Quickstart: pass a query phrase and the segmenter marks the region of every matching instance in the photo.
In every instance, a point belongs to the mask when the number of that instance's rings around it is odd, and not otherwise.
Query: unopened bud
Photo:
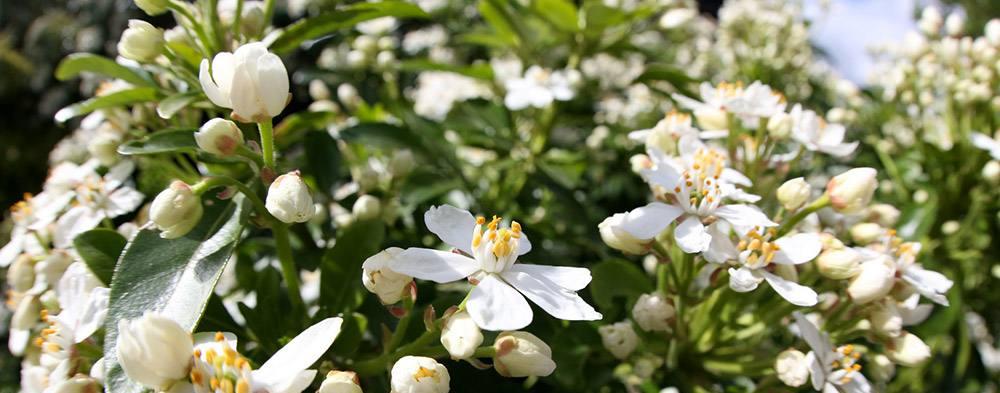
[[[472,319],[470,315],[465,311],[461,311],[451,316],[446,320],[442,329],[440,341],[454,360],[465,359],[472,357],[476,350],[483,341],[483,336],[480,329]]]
[[[860,272],[861,254],[853,249],[847,248],[836,248],[826,250],[820,254],[816,261],[819,272],[824,276],[829,278],[838,280],[847,279],[855,276]]]
[[[322,383],[317,393],[362,393],[357,374],[349,371],[341,371],[333,370],[328,373]]]
[[[642,294],[636,302],[632,310],[632,316],[641,329],[648,331],[666,331],[670,329],[670,320],[675,316],[675,310],[672,304],[658,292],[648,294]]]
[[[156,227],[162,231],[160,237],[167,239],[174,239],[185,235],[198,224],[203,213],[203,209],[200,197],[194,194],[190,186],[181,181],[173,181],[169,187],[158,194],[152,203],[149,212],[150,219]]]
[[[866,245],[877,240],[885,233],[885,229],[876,223],[860,223],[850,227],[850,234],[855,243]]]
[[[393,153],[388,165],[390,174],[397,177],[405,176],[411,172],[415,168],[416,164],[412,151],[408,149],[402,149]]]
[[[769,118],[767,125],[767,130],[770,136],[775,139],[780,140],[786,139],[790,135],[793,125],[793,119],[786,113],[780,112]]]
[[[325,82],[319,79],[315,79],[309,82],[308,91],[312,99],[316,101],[328,100],[332,97],[330,91]]]
[[[801,176],[787,181],[780,186],[777,190],[777,197],[779,201],[786,210],[792,211],[797,209],[803,205],[808,200],[811,195],[811,186]]]
[[[136,6],[140,8],[144,12],[150,16],[156,16],[164,13],[168,10],[168,6],[171,0],[135,0]]]
[[[148,388],[159,391],[167,389],[175,382],[187,378],[192,360],[193,343],[191,335],[175,321],[156,313],[147,313],[135,320],[119,320],[117,344],[116,348],[118,361],[127,376],[132,380]]]
[[[903,325],[903,318],[895,304],[890,300],[881,305],[876,306],[873,310],[870,316],[871,328],[877,333],[883,336],[890,337],[897,337],[901,334]]]
[[[728,120],[727,113],[723,110],[712,108],[703,108],[694,111],[694,115],[702,129],[709,130],[723,130],[728,129]]]
[[[432,358],[413,356],[405,356],[396,361],[391,370],[390,375],[391,393],[448,393],[450,389],[450,376],[447,369]]]
[[[952,12],[945,20],[945,29],[947,34],[951,36],[960,36],[964,32],[965,26],[965,18],[960,14],[956,12]]]
[[[394,247],[385,250],[367,259],[362,265],[363,271],[362,281],[368,291],[378,296],[380,301],[384,304],[394,304],[400,301],[406,292],[407,288],[412,281],[412,277],[393,271],[388,268],[389,262],[404,250]]]
[[[985,26],[984,30],[984,34],[986,38],[992,45],[996,46],[1000,46],[1000,19],[991,19]]]
[[[884,227],[894,227],[900,216],[900,211],[892,205],[884,204],[872,204],[868,209],[868,219]]]
[[[828,182],[826,191],[830,198],[832,206],[837,210],[842,212],[849,213],[857,212],[868,205],[878,184],[876,179],[877,171],[872,168],[862,167],[864,168],[854,168],[833,178]]]
[[[598,331],[602,339],[602,345],[618,359],[626,359],[635,349],[639,343],[639,338],[635,332],[630,322],[628,320],[612,324],[599,327]]]
[[[647,251],[650,240],[641,240],[636,238],[621,228],[627,213],[619,213],[607,218],[598,225],[599,231],[602,239],[608,246],[623,252],[636,255],[641,254]]]
[[[551,348],[543,341],[531,333],[519,331],[501,333],[494,342],[496,353],[494,357],[494,366],[499,374],[506,377],[526,377],[533,376],[542,377],[550,375],[556,369],[556,363],[551,359],[552,353]]]
[[[266,197],[265,208],[276,218],[285,223],[300,223],[308,221],[315,214],[315,207],[307,185],[303,181],[298,171],[293,171],[277,177],[270,186]]]
[[[35,271],[34,264],[31,257],[26,254],[22,254],[16,258],[8,268],[7,273],[7,282],[12,291],[22,293],[31,289],[35,281]]]
[[[128,22],[129,27],[123,32],[117,46],[118,51],[120,55],[126,58],[140,62],[151,62],[162,53],[165,43],[162,31],[147,22],[141,20],[133,19]]]
[[[865,367],[865,372],[876,381],[889,381],[895,374],[895,364],[885,354],[876,354],[867,358],[869,359],[866,369]]]
[[[982,170],[982,177],[987,181],[993,184],[1000,183],[1000,161],[995,160],[991,160],[985,164]]]
[[[851,282],[847,289],[848,293],[853,301],[859,304],[864,304],[881,299],[887,295],[894,286],[895,278],[895,269],[883,261],[869,261],[861,264],[860,271]]]
[[[200,127],[200,128],[194,135],[199,148],[210,153],[222,156],[230,156],[234,154],[239,147],[243,145],[244,141],[244,137],[241,130],[234,122],[219,118],[213,118]]]
[[[930,358],[931,354],[930,349],[919,337],[908,332],[904,332],[898,337],[893,339],[891,343],[888,347],[887,355],[897,363],[906,366],[917,366],[923,363]]]
[[[795,349],[787,349],[779,354],[776,360],[774,368],[779,379],[788,386],[797,387],[804,385],[809,378],[809,369],[805,354]]]
[[[357,199],[352,207],[352,213],[357,220],[367,220],[379,218],[381,211],[379,198],[366,194],[361,196]]]

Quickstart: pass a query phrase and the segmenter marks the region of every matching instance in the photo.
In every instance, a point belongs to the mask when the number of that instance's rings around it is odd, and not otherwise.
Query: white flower
[[[857,275],[860,271],[860,267],[862,260],[862,254],[851,248],[837,248],[827,250],[821,253],[817,259],[816,265],[820,273],[826,277],[839,280],[851,278]]]
[[[780,186],[776,191],[776,195],[779,201],[785,209],[791,211],[799,208],[806,202],[811,195],[811,186],[801,176],[787,181]]]
[[[545,108],[555,100],[560,101],[567,101],[575,97],[574,85],[579,76],[574,74],[575,70],[555,71],[546,70],[538,66],[531,66],[521,78],[514,78],[504,81],[504,86],[507,92],[504,102],[507,107],[512,110],[520,110],[528,107]]]
[[[357,220],[368,220],[378,218],[381,213],[381,204],[378,198],[369,194],[365,194],[358,197],[352,207],[352,213]]]
[[[41,305],[35,296],[31,295],[27,295],[22,298],[16,304],[16,308],[11,317],[9,331],[8,348],[11,354],[17,356],[22,356],[25,350],[31,336],[31,329],[35,326],[39,319],[41,310]]]
[[[847,289],[847,291],[853,301],[859,304],[866,304],[885,297],[894,286],[895,280],[896,269],[892,261],[883,256],[869,254],[864,257],[864,261],[859,265],[859,272],[851,281]]]
[[[193,229],[199,222],[203,213],[203,209],[200,197],[194,194],[190,186],[181,181],[174,181],[165,189],[159,193],[150,206],[149,215],[150,219],[161,232],[160,237],[167,239],[174,239],[185,235]]]
[[[496,351],[494,358],[494,366],[499,374],[506,377],[526,377],[531,376],[542,377],[550,375],[556,368],[555,362],[551,359],[552,353],[551,348],[544,342],[533,334],[526,332],[517,331],[501,333],[494,342],[494,347]]]
[[[612,55],[605,53],[600,53],[593,57],[583,60],[580,65],[582,73],[589,78],[597,80],[603,89],[620,88],[628,87],[637,78],[643,73],[644,69],[643,60],[641,55],[633,55],[629,56],[625,59],[619,59]]]
[[[870,376],[877,381],[882,381],[884,382],[890,380],[895,374],[895,364],[886,356],[882,354],[876,354],[870,357],[870,361],[868,363],[868,372]]]
[[[806,361],[809,366],[813,388],[819,391],[838,391],[846,393],[872,393],[872,387],[865,377],[860,373],[861,365],[857,363],[861,354],[850,344],[834,348],[826,334],[819,332],[815,325],[798,312],[793,313],[799,332],[812,350],[806,355]]]
[[[357,373],[346,371],[339,371],[335,370],[329,372],[320,387],[317,393],[362,393],[362,390],[359,384]]]
[[[814,306],[818,301],[818,295],[810,288],[798,284],[770,271],[767,266],[773,264],[794,266],[811,261],[820,253],[822,247],[818,234],[804,233],[783,236],[774,240],[775,232],[772,230],[762,233],[756,228],[750,229],[743,234],[738,244],[734,245],[727,235],[723,235],[729,231],[725,226],[715,226],[723,232],[713,235],[713,247],[704,255],[709,262],[722,263],[737,260],[739,268],[729,268],[730,287],[737,292],[746,292],[754,290],[760,282],[766,280],[777,293],[791,303],[800,306]]]
[[[466,311],[459,311],[448,318],[444,323],[441,333],[440,341],[447,350],[453,359],[466,359],[471,357],[484,339],[479,327]]]
[[[740,83],[733,84],[724,82],[715,86],[705,81],[700,86],[701,102],[679,94],[674,94],[673,97],[681,106],[693,111],[701,127],[710,130],[723,130],[728,129],[727,113],[730,113],[740,118],[746,127],[756,128],[759,118],[768,118],[782,112],[786,105],[784,97],[777,93],[772,91],[770,87],[755,80],[751,85],[745,87]]]
[[[412,277],[395,272],[388,267],[390,261],[404,250],[394,247],[382,251],[366,260],[362,266],[363,270],[363,274],[362,278],[364,286],[372,293],[376,294],[383,304],[394,304],[400,301],[404,295],[407,288],[412,281]]]
[[[920,294],[934,302],[946,306],[950,305],[945,293],[953,286],[953,282],[941,273],[926,269],[915,260],[920,251],[922,245],[918,242],[901,243],[894,251],[896,256],[895,266],[899,273],[900,279]],[[885,241],[893,242],[893,236]]]
[[[143,194],[126,184],[134,168],[134,164],[130,161],[124,161],[112,167],[102,178],[95,172],[88,172],[82,179],[78,179],[80,185],[76,187],[75,198],[76,204],[63,214],[59,219],[55,230],[53,243],[58,247],[65,248],[69,247],[76,236],[81,233],[94,228],[106,219],[111,219],[131,212],[139,206],[144,198]]]
[[[392,17],[382,17],[359,23],[355,26],[358,31],[366,35],[375,36],[383,35],[388,33],[396,28],[398,24],[397,20]]]
[[[405,356],[396,361],[391,370],[391,393],[448,393],[450,389],[450,377],[447,369],[432,358],[413,356]]]
[[[826,123],[824,119],[811,110],[804,109],[798,104],[793,107],[790,113],[793,122],[792,133],[792,138],[803,145],[808,150],[822,152],[837,157],[843,157],[849,155],[857,148],[859,142],[844,143],[844,138],[846,130],[843,125],[834,123]]]
[[[687,114],[675,112],[670,112],[652,128],[633,131],[628,134],[629,139],[644,143],[647,148],[652,148],[668,154],[676,153],[678,148],[678,144],[682,137],[689,136],[699,136],[699,131],[691,125],[691,117]]]
[[[832,178],[827,185],[826,192],[829,196],[833,207],[840,212],[850,213],[857,212],[868,205],[878,185],[876,169],[863,167],[861,168],[854,168]]]
[[[242,45],[234,53],[222,52],[216,55],[211,62],[211,72],[208,59],[203,59],[200,68],[199,78],[203,89],[210,100],[216,105],[232,109],[234,119],[244,122],[258,122],[265,121],[279,114],[284,108],[289,98],[289,83],[287,71],[280,58],[276,55],[268,52],[266,44],[256,42]]]
[[[417,87],[409,94],[414,103],[414,111],[418,114],[434,120],[445,120],[455,103],[482,97],[491,97],[492,93],[486,85],[478,80],[455,73],[439,71],[422,72],[417,78]]]
[[[1000,160],[1000,138],[992,138],[988,135],[976,132],[972,132],[970,135],[970,139],[974,146],[987,151],[994,160]],[[1000,20],[997,20],[999,27],[1000,25]]]
[[[984,28],[984,35],[991,44],[995,46],[1000,46],[1000,19],[992,19],[988,22],[987,22]]]
[[[474,217],[467,211],[446,205],[429,209],[425,214],[425,225],[447,244],[458,249],[460,253],[421,248],[409,248],[400,253],[388,264],[391,270],[414,277],[445,284],[468,277],[475,285],[468,298],[467,311],[480,327],[487,330],[516,330],[526,326],[532,321],[532,310],[524,297],[526,296],[554,317],[566,320],[597,320],[603,317],[575,293],[591,281],[590,271],[585,268],[516,264],[517,257],[530,251],[531,245],[518,223],[513,222],[510,228],[499,228],[500,218],[496,217],[488,223],[483,217]]]
[[[120,55],[128,59],[140,62],[150,62],[160,55],[163,50],[164,44],[163,32],[149,23],[142,20],[133,19],[128,22],[129,27],[123,32],[120,40],[116,46]]]
[[[668,11],[660,17],[658,23],[661,28],[667,30],[674,29],[682,26],[697,16],[697,11],[689,8],[676,8]]]
[[[810,370],[806,361],[806,355],[799,351],[794,349],[787,349],[779,354],[776,360],[774,368],[779,379],[788,386],[797,387],[804,385],[809,379]]]
[[[177,382],[186,378],[192,362],[191,355],[194,344],[191,335],[175,321],[156,313],[148,312],[140,318],[130,321],[122,319],[118,322],[117,357],[126,375],[134,381],[148,388],[165,391]]]
[[[315,207],[307,185],[303,181],[298,171],[293,171],[277,177],[269,187],[265,203],[267,210],[277,219],[285,223],[300,223],[308,221],[315,214]]]
[[[894,338],[888,348],[887,356],[897,363],[906,366],[917,366],[923,363],[929,359],[931,355],[930,348],[918,337],[908,332],[904,332],[898,337]]]
[[[238,148],[244,144],[244,137],[241,130],[234,122],[219,118],[213,118],[200,127],[200,129],[193,135],[200,149],[210,153],[222,156],[230,156],[234,154]]]
[[[103,325],[108,309],[110,289],[102,286],[98,278],[92,274],[83,262],[75,262],[67,268],[56,289],[60,306],[62,310],[58,315],[47,317],[50,327],[42,331],[43,344],[40,362],[51,368],[56,368],[61,365],[68,368],[73,360],[74,346],[89,338]]]
[[[612,324],[599,327],[598,331],[601,336],[604,347],[618,359],[626,359],[635,349],[639,343],[639,339],[630,322],[626,320]]]
[[[628,216],[628,213],[618,213],[605,219],[598,225],[599,231],[603,241],[610,247],[626,253],[639,255],[647,252],[652,239],[637,239],[623,229],[623,225]]]
[[[767,130],[770,136],[778,140],[783,140],[790,135],[793,127],[793,118],[789,115],[783,112],[779,112],[768,119],[767,126]]]
[[[675,316],[675,310],[673,306],[663,295],[658,292],[648,294],[641,294],[632,309],[632,316],[641,329],[648,331],[668,331],[670,327],[669,321]]]

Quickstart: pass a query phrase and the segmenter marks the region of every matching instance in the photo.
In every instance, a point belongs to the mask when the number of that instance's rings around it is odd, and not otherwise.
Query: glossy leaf
[[[172,118],[174,114],[183,109],[199,98],[201,94],[200,92],[186,92],[172,95],[165,98],[157,105],[157,113],[161,118],[166,119]]]
[[[340,155],[340,151],[335,140],[325,131],[313,131],[306,133],[304,146],[306,154],[306,159],[309,169],[307,173],[315,178],[318,187],[325,192],[330,192],[338,180],[338,171],[341,159]]]
[[[359,306],[363,295],[369,295],[363,288],[361,278],[362,271],[361,266],[364,260],[378,252],[385,234],[385,228],[383,222],[376,220],[356,221],[341,230],[334,245],[324,257],[321,267],[320,304],[324,306],[330,314],[336,314],[343,311],[351,310]]]
[[[54,117],[57,122],[64,122],[74,117],[85,115],[99,109],[123,106],[133,104],[155,101],[161,96],[156,88],[148,87],[139,87],[124,90],[98,97],[91,98],[86,100],[66,107],[59,110]]]
[[[640,295],[653,290],[653,286],[648,276],[636,265],[622,260],[609,260],[594,265],[591,270],[593,279],[589,287],[592,295],[600,310],[608,314],[607,310],[612,310],[615,306],[618,299],[624,299],[626,303],[631,302]]]
[[[156,86],[153,82],[140,71],[117,63],[113,60],[102,56],[88,53],[76,53],[68,56],[61,61],[57,67],[55,73],[56,78],[63,81],[76,77],[83,73],[93,73],[108,77],[122,80],[138,86]]]
[[[398,1],[384,1],[375,3],[360,3],[341,10],[327,12],[317,16],[299,21],[287,27],[270,45],[271,50],[279,53],[292,51],[305,41],[315,39],[355,25],[360,22],[387,16],[399,18],[428,18],[427,14],[414,4]]]
[[[142,139],[128,142],[118,147],[118,153],[125,155],[138,155],[168,153],[181,152],[196,152],[198,148],[194,135],[195,129],[174,129],[157,132]]]
[[[444,71],[451,72],[474,78],[488,81],[492,81],[494,77],[491,67],[487,64],[475,64],[467,66],[459,66],[447,64],[436,63],[426,59],[415,59],[411,60],[402,61],[399,66],[403,71]]]
[[[578,19],[578,13],[576,7],[569,0],[535,0],[532,4],[535,12],[536,12],[552,24],[561,30],[568,32],[576,32],[580,30]]]
[[[126,239],[115,230],[107,229],[93,229],[77,236],[73,241],[74,246],[77,252],[93,273],[107,286],[111,283],[113,272],[118,259],[127,243]]]

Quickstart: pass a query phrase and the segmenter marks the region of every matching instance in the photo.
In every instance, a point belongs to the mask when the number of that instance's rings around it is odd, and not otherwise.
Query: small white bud
[[[836,280],[843,280],[856,276],[861,270],[861,254],[849,248],[841,248],[839,249],[830,249],[825,251],[816,258],[816,266],[821,274],[826,277]]]
[[[601,336],[604,347],[618,359],[626,359],[635,349],[639,343],[639,338],[635,332],[630,322],[628,320],[612,324],[599,327],[598,331]]]
[[[892,205],[879,203],[881,204],[872,204],[868,209],[868,219],[875,222],[884,227],[894,227],[900,216],[900,211]]]
[[[985,26],[984,30],[984,34],[986,38],[992,45],[996,46],[1000,46],[1000,19],[991,19]]]
[[[885,233],[885,229],[876,223],[860,223],[850,227],[850,235],[855,242],[862,245],[866,245],[877,240]]]
[[[784,140],[789,136],[793,127],[793,120],[791,116],[783,112],[779,112],[768,119],[767,130],[770,136],[778,140]]]
[[[881,305],[877,305],[872,311],[869,318],[872,330],[883,336],[890,337],[897,337],[902,333],[903,321],[902,316],[893,301],[890,300]]]
[[[317,393],[362,393],[357,374],[353,372],[332,370],[328,373],[322,383]]]
[[[908,332],[903,332],[900,336],[892,340],[892,344],[888,346],[887,356],[895,362],[905,366],[917,366],[929,359],[931,355],[930,348],[918,337]]]
[[[655,292],[650,294],[642,294],[636,302],[632,310],[632,316],[641,329],[648,331],[668,331],[670,327],[669,321],[675,316],[675,308],[659,292]]]
[[[243,34],[247,36],[258,36],[267,26],[267,21],[265,19],[265,11],[263,1],[245,1],[242,13],[242,20],[240,28]]]
[[[402,149],[393,153],[388,165],[389,171],[393,176],[398,177],[404,176],[410,173],[415,168],[416,164],[412,151],[408,149]]]
[[[867,358],[869,359],[864,372],[877,381],[889,381],[895,374],[895,365],[885,354],[876,354]]]
[[[1000,161],[995,160],[991,160],[985,164],[982,170],[982,175],[984,179],[991,183],[1000,183]]]
[[[392,271],[388,267],[389,262],[403,250],[399,248],[394,247],[385,250],[367,259],[362,266],[363,270],[363,274],[362,278],[364,286],[372,293],[377,295],[383,304],[394,304],[400,301],[405,293],[407,287],[412,281],[412,277]]]
[[[279,220],[285,223],[300,223],[308,221],[315,214],[315,207],[307,185],[303,181],[298,171],[293,171],[277,177],[268,189],[265,206],[269,212]]]
[[[658,22],[660,27],[665,30],[671,30],[683,26],[697,16],[697,12],[695,10],[688,8],[676,8],[668,11],[661,16]]]
[[[348,67],[353,68],[361,68],[365,66],[368,61],[368,55],[365,54],[365,52],[358,50],[352,50],[347,53],[346,60]]]
[[[853,279],[847,289],[848,293],[853,301],[859,304],[865,304],[883,298],[890,292],[894,285],[895,279],[895,269],[884,261],[869,261],[861,264],[859,273]]]
[[[621,228],[624,220],[627,215],[626,213],[618,213],[603,220],[598,226],[602,240],[610,247],[629,254],[642,254],[647,251],[650,240],[641,240],[636,238]]]
[[[857,212],[868,205],[878,185],[876,177],[877,172],[874,168],[862,167],[849,170],[833,178],[828,182],[826,192],[829,195],[833,208],[841,212],[850,213]]]
[[[330,91],[325,82],[319,79],[315,79],[309,82],[308,89],[311,98],[316,101],[324,100],[328,100],[332,97]]]
[[[915,191],[912,196],[913,201],[919,204],[921,204],[925,203],[929,199],[929,195],[927,191],[926,191],[922,189]]]
[[[951,235],[957,232],[961,227],[960,222],[953,220],[949,220],[942,224],[941,230],[944,235]]]
[[[190,186],[181,181],[173,181],[170,186],[158,194],[150,206],[149,215],[154,225],[162,231],[160,236],[166,239],[174,239],[185,235],[198,224],[203,213],[203,209],[200,197],[194,194]]]
[[[774,369],[779,379],[788,386],[797,387],[804,385],[809,378],[809,368],[806,359],[806,355],[799,351],[794,349],[787,349],[779,354],[775,362]]]
[[[87,145],[88,152],[104,166],[111,166],[117,162],[119,158],[117,150],[118,146],[122,143],[122,137],[116,132],[108,130],[101,130],[91,139]]]
[[[792,211],[797,209],[803,205],[808,200],[811,195],[811,187],[801,176],[787,181],[780,186],[777,190],[777,197],[779,201],[786,210]]]
[[[194,135],[199,148],[205,151],[216,155],[225,156],[230,156],[234,154],[239,147],[243,145],[244,141],[244,137],[239,127],[232,121],[220,118],[213,118],[200,127],[200,128]]]
[[[943,22],[943,18],[939,10],[933,6],[928,6],[922,11],[920,19],[918,22],[918,26],[922,32],[928,35],[933,36],[937,35],[941,28]]]
[[[375,67],[382,70],[391,68],[396,62],[396,57],[394,53],[390,51],[380,51],[376,56]]]
[[[965,20],[964,16],[956,12],[952,12],[945,20],[945,29],[947,34],[953,36],[957,36],[961,35],[964,31],[965,27]]]
[[[721,130],[728,129],[728,120],[727,113],[722,110],[711,108],[703,108],[694,111],[694,115],[701,128],[707,130]]]
[[[452,358],[456,360],[465,359],[472,357],[476,350],[483,341],[484,338],[478,325],[474,322],[469,314],[463,310],[454,314],[446,320],[442,329],[440,340]]]
[[[641,173],[643,170],[652,168],[653,164],[649,157],[644,154],[637,154],[630,157],[630,161],[631,169],[634,173]]]
[[[501,333],[494,342],[496,353],[494,357],[494,366],[499,374],[506,377],[524,377],[533,376],[542,377],[550,375],[556,369],[556,363],[551,359],[552,353],[551,348],[543,341],[531,333],[519,331]]]
[[[367,35],[361,35],[356,37],[352,44],[353,48],[359,51],[367,53],[374,53],[377,49],[377,42],[375,38],[371,36]]]
[[[340,84],[337,88],[337,96],[340,102],[344,105],[349,108],[353,108],[360,104],[361,99],[356,88],[352,85],[346,83]]]
[[[77,375],[52,386],[45,390],[46,393],[100,393],[102,390],[97,381],[90,377],[85,375]]]
[[[129,27],[124,31],[117,45],[118,52],[123,57],[140,62],[151,62],[162,53],[165,42],[162,31],[149,23],[141,20],[133,19],[128,22]]]
[[[450,389],[450,376],[447,369],[432,358],[413,356],[405,356],[396,361],[391,370],[391,393],[448,393]]]
[[[379,217],[381,213],[380,202],[378,198],[368,194],[359,196],[352,207],[352,213],[357,220],[366,220],[375,219]]]
[[[8,268],[6,278],[11,291],[22,293],[28,291],[34,285],[35,279],[35,268],[31,257],[26,254],[22,254],[15,259]]]
[[[168,10],[169,0],[134,0],[137,7],[150,16],[156,16],[164,13]]]
[[[192,360],[193,343],[191,335],[175,321],[156,313],[148,312],[139,318],[131,321],[123,319],[118,322],[117,358],[127,376],[134,381],[148,388],[156,390],[165,390],[176,382],[187,378]]]

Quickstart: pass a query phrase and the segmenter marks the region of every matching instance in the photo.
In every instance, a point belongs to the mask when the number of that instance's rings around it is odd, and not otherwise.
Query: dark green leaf
[[[74,117],[88,114],[96,110],[105,108],[116,107],[139,103],[155,101],[160,97],[158,89],[150,87],[140,87],[120,91],[103,96],[91,98],[87,100],[68,106],[59,110],[55,115],[56,122],[64,122]]]
[[[631,302],[641,294],[652,291],[653,287],[648,276],[638,267],[634,264],[621,260],[609,260],[594,265],[591,270],[593,278],[590,289],[592,295],[599,308],[603,310],[609,310],[614,308],[617,298],[624,298],[625,303]]]
[[[193,102],[200,97],[201,93],[196,91],[179,93],[167,97],[160,102],[157,107],[157,113],[161,118],[166,119],[173,117],[173,115]]]
[[[688,96],[695,96],[690,87],[696,80],[689,76],[681,70],[671,65],[663,64],[652,64],[647,66],[645,72],[637,78],[637,82],[664,81],[669,83],[681,93]]]
[[[195,129],[172,129],[154,133],[140,140],[136,140],[128,142],[119,146],[118,153],[125,155],[137,155],[167,153],[180,152],[196,152],[198,147],[194,137]]]
[[[576,7],[570,2],[566,0],[534,0],[532,4],[534,11],[559,29],[569,32],[575,32],[579,31],[578,15]]]
[[[342,316],[344,319],[341,332],[338,336],[336,342],[332,345],[331,350],[335,353],[341,356],[353,356],[357,351],[360,346],[364,334],[368,327],[368,319],[362,313],[347,313]]]
[[[460,66],[436,63],[426,59],[415,59],[404,61],[400,63],[400,68],[405,71],[443,71],[452,72],[474,78],[489,81],[494,79],[492,68],[487,64],[482,63],[465,66]]]
[[[299,21],[287,27],[284,32],[279,35],[270,46],[271,51],[282,53],[292,51],[305,41],[318,38],[352,26],[360,22],[387,16],[399,18],[429,18],[427,14],[414,4],[401,1],[384,1],[375,3],[359,3],[341,10],[327,12],[317,16]]]
[[[102,56],[88,53],[76,53],[68,56],[60,62],[55,72],[56,78],[63,81],[73,78],[82,73],[88,72],[97,74],[112,78],[117,78],[138,86],[155,86],[155,84],[142,73],[138,70],[119,64],[112,60]]]
[[[338,171],[341,159],[340,151],[335,140],[326,131],[313,131],[306,133],[304,142],[308,169],[307,173],[315,178],[318,187],[325,192],[330,192],[338,180]]]
[[[362,142],[382,146],[400,147],[409,148],[426,155],[427,150],[419,137],[406,128],[384,123],[363,123],[341,130],[340,137],[349,142]]]
[[[185,236],[171,240],[160,238],[158,229],[146,228],[138,232],[126,248],[116,267],[111,287],[109,309],[105,324],[106,333],[104,350],[108,392],[142,392],[142,388],[128,379],[117,362],[116,348],[118,320],[138,318],[147,311],[161,312],[190,331],[195,327],[242,232],[246,207],[245,198],[239,195],[228,201],[213,199],[206,200],[205,212],[198,226]]]
[[[78,235],[73,241],[74,246],[80,256],[94,274],[106,285],[110,284],[115,266],[119,257],[127,242],[125,238],[116,231],[109,229],[94,229]]]
[[[484,20],[492,27],[496,34],[496,37],[504,42],[508,45],[517,45],[519,41],[517,33],[513,25],[505,11],[502,7],[502,2],[495,3],[490,0],[480,0],[478,4],[478,9]]]
[[[583,8],[586,16],[586,29],[587,33],[594,32],[598,34],[604,29],[623,23],[628,19],[625,13],[618,9],[613,7],[609,7],[597,2],[590,2]]]
[[[362,289],[360,277],[362,273],[361,265],[369,257],[380,251],[381,242],[385,234],[385,228],[383,222],[376,220],[358,221],[346,227],[339,233],[335,244],[324,257],[321,267],[320,303],[332,314],[353,309],[360,305],[366,292]]]

